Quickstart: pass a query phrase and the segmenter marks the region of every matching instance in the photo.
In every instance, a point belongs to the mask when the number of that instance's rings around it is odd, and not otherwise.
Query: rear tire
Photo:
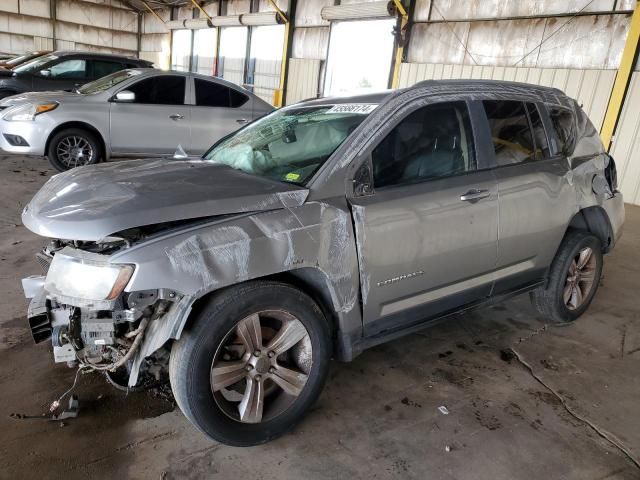
[[[94,164],[100,162],[102,158],[102,145],[93,133],[80,128],[69,128],[56,133],[51,139],[47,151],[47,157],[52,166],[59,171],[65,171],[78,166]]]
[[[552,263],[546,287],[541,287],[531,292],[530,296],[532,303],[536,310],[546,318],[556,323],[573,322],[587,310],[598,288],[601,277],[603,264],[602,245],[597,237],[587,232],[579,231],[572,231],[566,235]]]
[[[330,330],[326,319],[318,306],[309,296],[289,285],[270,281],[256,281],[227,289],[216,295],[197,313],[191,325],[173,345],[169,365],[171,386],[178,405],[189,420],[209,438],[232,446],[251,446],[267,442],[286,433],[299,421],[318,398],[326,379],[331,351]],[[289,338],[290,347],[275,341],[281,333],[280,339]],[[284,375],[296,374],[291,383],[283,382]],[[285,330],[294,332],[293,336],[284,335]],[[258,394],[252,396],[251,389],[256,389]],[[250,333],[258,331],[259,339]],[[258,402],[261,407],[252,409]]]

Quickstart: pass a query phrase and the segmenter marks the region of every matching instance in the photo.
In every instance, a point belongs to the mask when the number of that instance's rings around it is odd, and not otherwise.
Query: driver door
[[[190,109],[185,103],[187,92],[187,77],[180,75],[154,75],[140,80],[124,88],[134,93],[135,98],[132,102],[121,103],[114,97],[110,104],[110,117],[111,149],[114,154],[141,154],[145,155],[158,154],[170,155],[174,153],[180,144],[187,153],[192,153],[190,142]]]
[[[373,188],[365,189],[351,199],[359,255],[365,336],[407,326],[490,295],[497,258],[498,207],[497,183],[491,170],[486,168],[487,158],[477,149],[466,102],[447,102],[422,107],[405,116],[370,153],[368,168],[372,172]]]

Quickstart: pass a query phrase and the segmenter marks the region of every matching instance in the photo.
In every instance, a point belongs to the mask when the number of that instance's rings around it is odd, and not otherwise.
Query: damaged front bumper
[[[53,268],[49,268],[46,276],[32,276],[22,280],[25,297],[31,298],[28,310],[28,321],[34,341],[40,343],[51,339],[55,362],[65,362],[69,365],[100,371],[114,371],[125,368],[129,375],[128,386],[136,386],[141,369],[151,363],[143,361],[158,350],[170,339],[178,336],[191,308],[191,298],[173,290],[163,289],[128,292],[123,291],[110,301],[81,299],[73,292],[69,294],[55,289],[56,283],[51,280]],[[65,253],[87,258],[87,252],[76,253],[65,249]]]

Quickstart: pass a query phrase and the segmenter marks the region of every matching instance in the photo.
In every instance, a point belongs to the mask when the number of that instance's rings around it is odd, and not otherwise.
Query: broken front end
[[[52,241],[36,256],[45,271],[45,276],[36,276],[23,279],[24,295],[31,300],[28,310],[28,319],[34,341],[38,343],[51,340],[55,362],[65,362],[71,367],[106,372],[111,380],[122,378],[124,385],[135,364],[134,384],[137,377],[142,358],[136,360],[145,332],[152,321],[161,317],[171,310],[181,296],[175,292],[163,289],[128,292],[123,291],[135,272],[135,265],[110,263],[109,254],[125,246],[121,238],[106,243]],[[153,359],[148,359],[142,369],[153,366]],[[159,375],[157,368],[154,375]]]

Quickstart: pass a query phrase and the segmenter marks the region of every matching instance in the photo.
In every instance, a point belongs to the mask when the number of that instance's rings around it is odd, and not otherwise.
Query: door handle
[[[184,119],[184,116],[180,114],[171,114],[173,115],[169,115],[169,118],[173,120],[180,120]]]
[[[490,196],[490,191],[487,189],[472,189],[461,195],[460,200],[462,201],[474,203],[481,199],[486,198]]]
[[[245,124],[249,122],[249,120],[242,118],[241,119],[237,119],[236,122],[236,123],[241,124]]]

